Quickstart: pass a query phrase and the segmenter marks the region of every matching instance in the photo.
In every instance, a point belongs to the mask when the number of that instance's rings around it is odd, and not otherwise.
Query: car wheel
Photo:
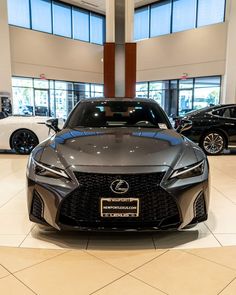
[[[205,134],[202,139],[200,145],[206,154],[211,155],[216,155],[221,153],[224,149],[226,145],[226,141],[224,135],[222,135],[222,133],[217,131],[213,131]]]
[[[31,131],[26,129],[22,129],[18,130],[14,133],[13,134],[11,138],[11,145],[12,149],[14,149],[16,153],[21,154],[30,154],[31,151],[37,146],[39,142],[37,137],[34,132]]]

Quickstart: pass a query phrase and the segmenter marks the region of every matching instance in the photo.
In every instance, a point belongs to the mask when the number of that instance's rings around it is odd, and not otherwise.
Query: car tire
[[[39,144],[39,141],[35,133],[29,130],[25,129],[19,129],[12,134],[10,142],[11,146],[11,147],[16,153],[21,154],[30,154],[33,149]]]
[[[210,131],[204,134],[200,142],[200,146],[207,155],[217,155],[221,153],[222,153],[226,146],[226,141],[225,136],[221,133],[223,132],[212,130],[214,131]]]

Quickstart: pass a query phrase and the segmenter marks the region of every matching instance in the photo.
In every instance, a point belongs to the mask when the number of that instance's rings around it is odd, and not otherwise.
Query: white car
[[[4,113],[0,113],[0,149],[6,150],[11,149],[20,154],[29,154],[33,149],[36,146],[42,141],[46,139],[50,135],[49,128],[45,124],[49,117],[35,117],[13,116],[5,116]]]

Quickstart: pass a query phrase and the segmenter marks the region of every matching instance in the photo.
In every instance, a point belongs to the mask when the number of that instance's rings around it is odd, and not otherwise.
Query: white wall
[[[225,71],[226,48],[227,38],[227,23],[223,23],[195,29],[145,40],[138,42],[137,49],[137,54],[138,58],[137,63],[137,77],[138,81],[145,81],[180,78],[183,73],[188,73],[189,77],[217,75],[224,75]]]
[[[7,92],[11,93],[11,59],[10,52],[9,33],[7,9],[7,0],[0,0],[0,92]]]
[[[81,82],[103,83],[103,65],[102,61],[103,53],[103,46],[87,43],[53,35],[10,26],[11,57],[12,67],[12,75],[20,76],[37,77],[44,73],[48,79],[54,79]]]

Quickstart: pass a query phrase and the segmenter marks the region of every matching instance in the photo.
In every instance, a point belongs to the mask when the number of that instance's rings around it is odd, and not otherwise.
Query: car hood
[[[154,166],[158,165],[179,168],[192,164],[204,157],[197,146],[183,136],[178,134],[173,130],[158,130],[135,128],[130,129],[122,128],[116,128],[112,129],[76,129],[78,130],[65,129],[57,134],[49,140],[44,148],[39,160],[43,163],[54,165],[60,168],[66,168],[70,166]]]

